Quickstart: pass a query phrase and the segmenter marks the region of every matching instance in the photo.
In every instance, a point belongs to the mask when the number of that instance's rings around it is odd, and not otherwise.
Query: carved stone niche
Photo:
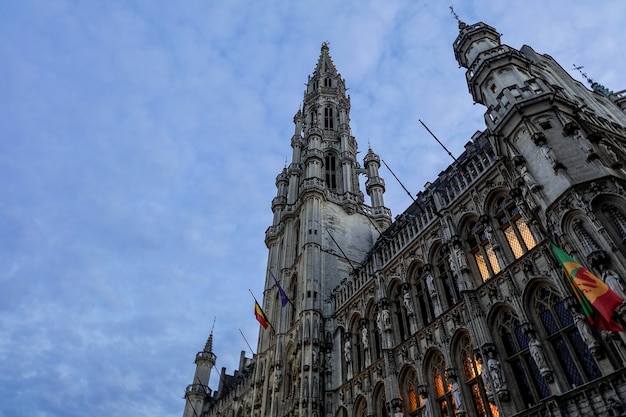
[[[592,132],[587,136],[587,138],[588,140],[593,143],[599,143],[605,136],[602,132],[596,131]]]
[[[570,136],[577,132],[580,128],[577,123],[576,123],[572,121],[565,124],[562,131],[563,136]]]
[[[536,132],[534,133],[533,133],[531,138],[534,144],[538,146],[540,146],[546,143],[547,143],[547,139],[544,133],[542,132]]]
[[[604,250],[596,250],[587,255],[587,261],[595,270],[601,266],[605,266],[608,264],[609,258]]]

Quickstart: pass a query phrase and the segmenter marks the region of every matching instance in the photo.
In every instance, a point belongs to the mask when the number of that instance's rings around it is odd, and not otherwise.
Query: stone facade
[[[618,292],[624,293],[626,272],[626,122],[623,94],[594,87],[593,91],[571,78],[554,59],[525,46],[518,50],[501,43],[497,30],[483,23],[467,25],[459,21],[459,34],[453,46],[458,63],[464,68],[473,100],[486,106],[486,130],[474,135],[456,161],[418,194],[416,201],[393,221],[384,203],[385,182],[379,177],[380,158],[369,148],[361,166],[356,158],[357,144],[350,132],[350,96],[331,59],[327,44],[323,44],[317,65],[307,84],[302,109],[295,115],[291,162],[276,178],[277,194],[272,203],[273,221],[264,238],[270,252],[262,307],[275,327],[260,332],[256,357],[243,358],[233,375],[222,374],[217,391],[209,390],[207,367],[215,363],[211,337],[197,357],[198,371],[187,391],[184,417],[297,416],[325,417],[414,416],[536,416],[623,415],[626,411],[626,334],[591,329],[549,245],[556,243]],[[282,308],[276,281],[286,290],[291,302]],[[359,188],[358,175],[365,175],[369,206]]]

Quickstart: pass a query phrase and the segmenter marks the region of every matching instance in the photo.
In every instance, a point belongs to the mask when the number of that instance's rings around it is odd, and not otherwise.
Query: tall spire
[[[213,343],[213,332],[211,329],[211,332],[208,338],[204,348],[204,352],[207,353],[212,353]]]

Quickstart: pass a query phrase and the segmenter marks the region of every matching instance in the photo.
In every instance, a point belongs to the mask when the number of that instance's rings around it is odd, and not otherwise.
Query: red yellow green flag
[[[553,244],[551,244],[551,248],[563,268],[568,275],[574,292],[580,303],[584,313],[587,317],[591,325],[600,330],[619,331],[625,331],[623,327],[613,320],[612,316],[615,310],[624,300],[623,298],[611,289],[601,280],[561,249]]]
[[[265,314],[259,304],[255,300],[255,304],[254,313],[256,318],[263,327],[263,328],[267,328],[270,324]]]

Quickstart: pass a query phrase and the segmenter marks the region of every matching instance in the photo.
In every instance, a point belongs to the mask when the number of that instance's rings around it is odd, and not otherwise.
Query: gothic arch
[[[452,395],[452,384],[448,377],[448,371],[449,365],[446,360],[443,352],[438,349],[433,347],[426,352],[423,371],[423,380],[428,388],[428,397],[434,409],[440,409],[444,415],[456,415]]]
[[[362,317],[360,312],[354,312],[350,318],[346,340],[349,340],[350,344],[350,351],[348,352],[345,339],[343,344],[344,350],[344,360],[347,364],[347,358],[349,355],[352,368],[352,370],[355,374],[363,370],[365,366],[365,352],[361,337],[362,323]]]
[[[341,160],[337,152],[333,148],[325,150],[324,155],[324,161],[323,165],[326,185],[329,190],[336,193],[342,193],[343,191]],[[324,108],[328,110],[328,107]]]
[[[412,295],[411,299],[417,320],[424,326],[426,326],[435,319],[435,312],[436,294],[434,284],[434,278],[431,271],[433,267],[429,264],[424,264],[423,261],[417,261],[412,263],[408,273],[407,280],[410,284]]]
[[[578,314],[577,305],[572,303],[572,298],[568,299],[551,283],[544,280],[525,293],[523,301],[536,330],[536,337],[542,340],[545,355],[553,368],[560,368],[561,372],[555,372],[564,386],[573,387],[582,385],[601,376],[600,370],[589,349],[589,344],[593,343],[594,336],[591,330],[587,325],[586,318],[578,327],[575,323],[574,314]],[[582,336],[581,331],[585,332],[586,342]]]
[[[569,211],[562,216],[561,227],[564,234],[569,237],[569,241],[573,246],[574,257],[577,252],[579,262],[583,262],[593,260],[594,256],[597,255],[602,248],[602,243],[598,240],[599,234],[587,215],[581,210],[576,209]]]
[[[337,410],[336,414],[334,415],[337,417],[348,417],[348,412],[345,406],[340,406]]]
[[[399,373],[399,380],[401,397],[404,399],[404,406],[406,415],[414,415],[422,404],[418,390],[419,380],[417,371],[413,365],[404,365]]]
[[[373,393],[373,405],[372,403],[374,413],[373,414],[378,417],[390,417],[389,406],[385,393],[385,388],[383,383],[379,381],[374,388]]]
[[[298,307],[300,305],[300,301],[298,297],[298,277],[297,272],[291,275],[288,283],[286,291],[289,298],[291,302],[287,304],[286,308],[289,309],[287,313],[289,325],[293,325],[296,319]]]
[[[537,403],[551,394],[548,383],[544,377],[545,371],[540,370],[530,353],[528,348],[530,339],[528,331],[529,327],[522,316],[518,315],[511,306],[503,304],[492,310],[488,318],[488,324],[494,337],[495,346],[501,361],[511,371],[504,373],[513,377],[506,382],[512,392],[520,392],[519,396],[511,396],[517,409],[524,409]]]
[[[368,417],[368,406],[366,398],[361,393],[356,399],[354,403],[355,405],[353,411],[353,417]]]
[[[400,279],[396,278],[391,281],[389,286],[388,297],[390,308],[390,314],[392,322],[392,327],[399,339],[397,340],[403,341],[409,338],[411,333],[410,328],[410,323],[408,313],[405,307],[403,295],[404,295],[405,284]]]
[[[438,301],[442,311],[449,309],[460,300],[460,293],[457,280],[461,278],[457,276],[450,263],[450,259],[445,246],[440,241],[432,246],[429,257],[431,268],[431,272],[434,277],[435,288],[438,295]]]
[[[452,339],[450,352],[451,362],[456,370],[461,392],[472,393],[464,396],[464,406],[465,410],[474,409],[477,415],[488,417],[493,417],[499,415],[497,408],[489,402],[489,393],[485,386],[483,376],[483,364],[478,358],[476,352],[476,347],[469,333],[466,329],[461,329],[456,332]]]
[[[372,361],[382,357],[382,338],[380,331],[376,325],[376,319],[377,315],[376,306],[373,297],[370,297],[365,310],[364,325],[367,329],[367,339],[369,343],[368,347],[370,358]],[[361,334],[362,339],[365,337]]]
[[[591,201],[591,207],[596,217],[607,232],[608,236],[611,240],[611,244],[615,245],[621,253],[622,257],[626,257],[626,198],[615,194],[600,194]]]

